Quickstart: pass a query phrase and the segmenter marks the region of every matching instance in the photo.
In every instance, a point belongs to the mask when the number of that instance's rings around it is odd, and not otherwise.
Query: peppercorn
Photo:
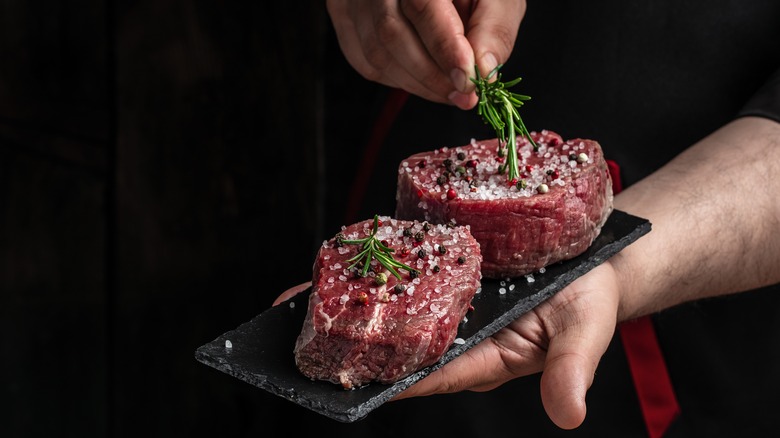
[[[431,224],[426,221],[426,222],[423,223],[423,230],[427,232],[428,231],[430,231],[432,227]]]
[[[467,155],[463,152],[458,152],[457,157],[460,160],[464,160],[466,156]]]
[[[377,275],[376,273],[375,281],[377,284],[378,285],[383,285],[387,283],[387,275],[384,273],[378,273]]]
[[[417,254],[419,258],[422,258],[426,257],[427,254],[425,250],[424,249],[420,249],[417,253]]]
[[[412,236],[412,232],[411,227],[408,227],[403,229],[403,236],[407,237],[411,237]]]
[[[425,234],[423,231],[417,231],[419,232],[415,233],[414,237],[417,242],[421,242],[424,240]]]
[[[394,288],[394,292],[397,293],[401,293],[405,291],[406,290],[406,286],[400,283],[397,283]]]
[[[447,182],[447,178],[443,175],[439,175],[436,181],[438,185],[442,185],[446,183]]]
[[[446,254],[447,250],[445,246],[440,244],[438,248],[439,253],[443,255],[444,254]]]
[[[434,270],[432,271],[436,273],[440,272],[440,267],[437,265],[436,265],[432,268]]]
[[[464,256],[459,256],[457,260],[458,264],[464,264],[466,260]]]

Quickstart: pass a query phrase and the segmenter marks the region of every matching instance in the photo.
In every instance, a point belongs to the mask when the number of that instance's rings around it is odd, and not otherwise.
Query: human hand
[[[288,289],[275,299],[272,305],[275,306],[291,298],[299,293],[304,291],[313,285],[310,281],[292,287]]]
[[[473,108],[478,101],[471,78],[475,78],[475,62],[483,76],[508,59],[514,45],[520,23],[525,12],[526,4],[524,0],[371,0],[327,0],[327,8],[336,32],[341,49],[349,63],[365,78],[393,87],[402,89],[431,101],[456,105],[463,110]]]
[[[595,371],[615,332],[619,298],[617,275],[607,261],[580,278],[532,310],[397,396],[393,400],[419,396],[468,390],[481,392],[493,389],[512,379],[541,372],[541,398],[547,414],[556,425],[564,429],[574,429],[583,423],[586,414],[585,395],[593,381]]]

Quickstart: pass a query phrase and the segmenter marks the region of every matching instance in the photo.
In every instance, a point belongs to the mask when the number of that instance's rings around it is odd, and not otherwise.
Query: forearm
[[[736,120],[694,145],[655,173],[615,197],[616,208],[651,220],[652,231],[609,260],[618,273],[621,286],[621,303],[618,317],[620,321],[650,313],[691,300],[743,291],[780,282],[780,124],[766,119],[750,117]]]

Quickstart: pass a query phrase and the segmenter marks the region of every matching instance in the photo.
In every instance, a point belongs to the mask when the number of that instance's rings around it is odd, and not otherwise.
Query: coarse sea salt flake
[[[230,349],[232,349],[232,342],[229,340],[225,340],[225,348]]]
[[[465,340],[459,337],[452,341],[456,344],[460,345],[465,344]]]

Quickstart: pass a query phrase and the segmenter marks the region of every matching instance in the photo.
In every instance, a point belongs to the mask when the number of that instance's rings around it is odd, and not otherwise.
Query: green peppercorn
[[[376,273],[375,281],[377,284],[378,285],[383,285],[387,283],[387,275],[384,273],[378,273],[377,275]]]

